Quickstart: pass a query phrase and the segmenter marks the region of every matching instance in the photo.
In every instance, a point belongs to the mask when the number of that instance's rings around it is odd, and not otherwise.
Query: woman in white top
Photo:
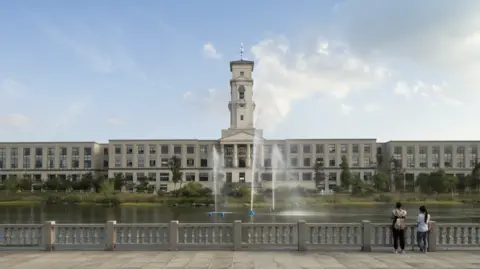
[[[429,226],[430,216],[425,206],[421,205],[419,209],[419,214],[417,218],[417,243],[421,252],[426,252],[427,250],[427,241],[429,229]]]

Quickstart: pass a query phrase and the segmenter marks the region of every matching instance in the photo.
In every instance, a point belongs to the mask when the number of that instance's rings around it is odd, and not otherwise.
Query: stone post
[[[241,250],[242,246],[242,224],[241,220],[235,220],[233,226],[233,242],[234,246],[233,246],[235,251],[240,250]]]
[[[112,251],[115,249],[116,245],[116,229],[115,224],[116,226],[116,221],[107,221],[106,225],[105,226],[105,251]]]
[[[437,230],[436,223],[435,221],[431,221],[429,222],[430,230],[428,233],[428,252],[436,252],[436,244],[437,234],[436,236]]]
[[[361,222],[362,226],[362,244],[361,251],[367,252],[371,252],[371,248],[372,230],[372,223],[368,220],[364,220]]]
[[[178,250],[179,238],[179,222],[177,221],[171,221],[169,225],[169,250],[172,251],[176,251]]]
[[[298,246],[297,250],[300,251],[306,251],[307,247],[306,248],[307,230],[307,226],[305,221],[303,220],[298,220],[297,225],[297,233]]]
[[[53,251],[55,248],[55,221],[45,221],[43,227],[43,243],[45,251]]]

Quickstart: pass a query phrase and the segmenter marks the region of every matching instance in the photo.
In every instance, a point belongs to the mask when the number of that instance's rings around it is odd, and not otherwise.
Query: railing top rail
[[[101,227],[101,228],[105,227],[105,224],[86,224],[82,223],[78,224],[61,224],[55,223],[57,224],[52,224],[53,227],[68,228],[97,228]]]
[[[169,224],[167,223],[117,223],[113,225],[116,227],[124,228],[122,227],[144,227],[155,228],[153,227],[160,228],[164,228],[169,226]]]
[[[360,226],[363,224],[359,223],[318,223],[308,222],[305,224],[310,225],[321,226],[319,225],[328,226],[333,226],[337,227],[346,226]]]
[[[42,224],[0,224],[0,227],[7,228],[11,227],[14,228],[40,228],[44,225]]]
[[[231,227],[235,224],[231,223],[179,223],[179,227]]]
[[[255,226],[288,226],[297,225],[297,222],[291,223],[258,223],[242,222],[242,225],[246,225],[246,226],[250,225]]]

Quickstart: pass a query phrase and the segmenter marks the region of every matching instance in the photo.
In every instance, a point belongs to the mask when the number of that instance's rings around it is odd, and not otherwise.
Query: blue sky
[[[479,139],[480,131],[477,114],[480,95],[480,2],[473,0],[381,1],[377,0],[311,1],[219,1],[103,1],[13,1],[0,3],[0,141],[106,141],[110,139],[158,139],[181,138],[218,139],[222,128],[228,128],[228,101],[229,61],[239,59],[239,43],[244,42],[247,58],[255,61],[255,97],[258,109],[257,126],[264,129],[267,138],[352,138],[373,137],[383,141],[397,139]]]

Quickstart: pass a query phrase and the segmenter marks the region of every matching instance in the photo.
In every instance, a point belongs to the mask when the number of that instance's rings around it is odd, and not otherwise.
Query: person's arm
[[[422,216],[419,214],[417,218],[417,224],[420,224],[423,220],[422,221]]]

